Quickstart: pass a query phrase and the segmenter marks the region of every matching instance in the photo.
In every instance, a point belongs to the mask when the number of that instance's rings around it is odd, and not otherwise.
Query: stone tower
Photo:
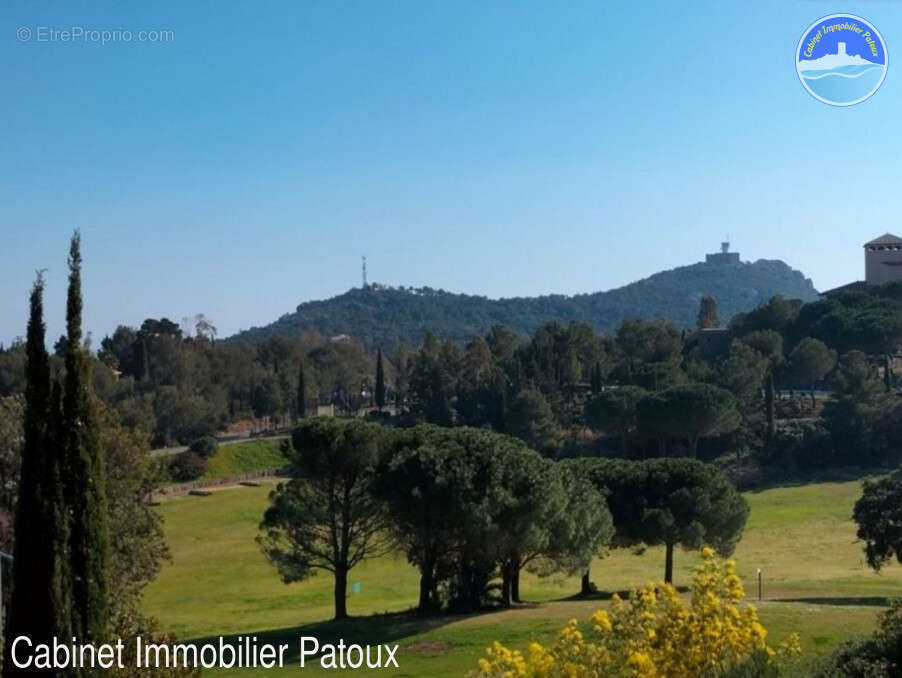
[[[902,238],[888,233],[864,244],[865,260],[865,280],[867,284],[877,285],[891,281],[902,279]]]
[[[738,252],[729,252],[730,243],[724,240],[721,244],[721,251],[717,253],[706,254],[706,263],[711,264],[736,264],[740,263],[740,256]]]

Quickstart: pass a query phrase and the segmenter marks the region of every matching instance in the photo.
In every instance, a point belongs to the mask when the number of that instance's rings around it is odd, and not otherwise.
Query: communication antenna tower
[[[366,289],[368,285],[367,280],[367,269],[366,256],[362,256],[362,278],[363,288]]]

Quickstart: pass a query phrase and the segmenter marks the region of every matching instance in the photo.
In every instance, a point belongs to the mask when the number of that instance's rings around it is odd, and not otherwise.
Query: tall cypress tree
[[[72,634],[82,642],[96,642],[106,637],[108,622],[108,574],[109,540],[107,524],[106,479],[103,456],[99,443],[98,427],[92,399],[89,357],[83,347],[81,321],[82,310],[80,234],[76,231],[72,238],[69,259],[69,285],[67,303],[67,344],[65,358],[66,375],[63,391],[61,440],[65,455],[65,497],[70,512],[69,563],[71,570],[71,608]]]
[[[602,392],[602,376],[600,362],[596,361],[593,367],[591,374],[590,386],[591,392],[594,396]]]
[[[767,428],[767,436],[768,440],[772,439],[775,433],[775,390],[773,372],[772,367],[768,372],[765,383],[765,409]]]
[[[24,428],[24,447],[16,515],[13,584],[5,641],[24,635],[36,643],[50,642],[53,637],[66,637],[68,633],[68,611],[61,579],[66,564],[65,517],[61,504],[59,456],[54,446],[54,409],[51,390],[49,360],[45,344],[45,329],[43,317],[43,276],[39,273],[32,290],[30,300],[30,317],[28,322]],[[35,671],[17,669],[11,661],[5,661],[3,676],[34,675]]]
[[[380,411],[384,408],[386,401],[386,390],[383,357],[380,347],[377,351],[377,357],[375,381],[375,401],[377,406]]]
[[[306,387],[304,367],[302,362],[299,367],[297,393],[297,415],[299,419],[306,417]]]

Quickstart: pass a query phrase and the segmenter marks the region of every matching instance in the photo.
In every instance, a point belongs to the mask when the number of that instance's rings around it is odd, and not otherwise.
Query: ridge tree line
[[[423,613],[444,609],[460,612],[521,602],[520,577],[524,569],[543,575],[559,572],[582,575],[582,593],[592,592],[589,563],[612,547],[664,545],[664,579],[672,582],[674,548],[698,549],[707,544],[723,555],[730,554],[741,535],[749,510],[744,499],[720,469],[693,459],[618,460],[593,457],[555,461],[527,447],[521,440],[483,429],[422,424],[409,429],[388,428],[362,419],[317,418],[305,419],[292,433],[293,478],[275,488],[260,526],[259,545],[286,583],[305,579],[320,570],[333,574],[335,618],[346,617],[348,573],[363,560],[399,550],[421,573],[417,609]]]
[[[4,586],[4,647],[0,648],[0,669],[4,678],[23,675],[63,675],[54,669],[20,668],[8,660],[12,640],[25,635],[35,644],[76,637],[82,642],[103,643],[118,638],[164,639],[153,621],[144,617],[140,609],[141,596],[167,554],[159,517],[152,511],[148,498],[158,479],[143,435],[122,425],[118,414],[95,396],[91,383],[92,361],[82,335],[81,242],[78,231],[71,239],[65,337],[59,361],[52,361],[47,353],[43,312],[44,280],[40,272],[32,289],[25,355],[24,395],[0,399],[0,469],[0,545],[13,556],[11,586]],[[120,677],[138,675],[130,654],[122,667],[105,672]],[[65,676],[94,676],[95,671],[86,667],[66,670]],[[190,675],[182,670],[150,669],[149,675]],[[125,642],[127,654],[133,652],[134,643]]]
[[[893,358],[902,339],[902,284],[892,283],[863,291],[843,292],[808,304],[778,297],[731,319],[722,351],[706,354],[697,332],[685,332],[665,320],[626,319],[612,335],[600,335],[585,323],[548,323],[526,338],[501,325],[463,344],[428,333],[419,349],[403,348],[392,354],[366,352],[362,344],[342,334],[328,339],[310,332],[292,337],[272,336],[258,344],[215,340],[215,328],[203,317],[190,335],[172,321],[148,319],[137,329],[122,326],[103,340],[94,363],[95,391],[118,412],[127,425],[147,432],[154,446],[191,442],[237,421],[252,420],[283,426],[328,404],[339,414],[375,413],[373,417],[406,427],[418,422],[491,428],[523,439],[530,446],[552,456],[572,456],[590,451],[634,457],[685,455],[712,459],[727,452],[748,453],[765,465],[789,463],[796,466],[891,463],[895,454],[890,443],[898,401],[894,396]],[[0,351],[0,395],[22,393],[23,343]],[[715,299],[702,297],[698,317],[699,330],[711,330],[721,319]],[[785,397],[787,392],[831,390],[826,404]],[[852,452],[856,447],[870,450],[866,458]]]

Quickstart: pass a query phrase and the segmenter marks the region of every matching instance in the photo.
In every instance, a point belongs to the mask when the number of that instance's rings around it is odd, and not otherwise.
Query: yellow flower
[[[610,611],[599,610],[590,618],[595,635],[588,641],[575,620],[570,620],[559,633],[555,642],[550,648],[537,643],[530,644],[526,657],[495,642],[480,661],[470,678],[654,678],[693,678],[706,672],[720,672],[743,661],[755,652],[763,652],[770,661],[787,661],[801,652],[798,634],[790,634],[775,650],[766,644],[767,631],[759,620],[757,610],[751,605],[741,606],[745,593],[733,561],[717,562],[712,549],[705,547],[693,575],[691,601],[687,604],[670,584],[650,584],[632,592],[627,601],[613,595]]]

